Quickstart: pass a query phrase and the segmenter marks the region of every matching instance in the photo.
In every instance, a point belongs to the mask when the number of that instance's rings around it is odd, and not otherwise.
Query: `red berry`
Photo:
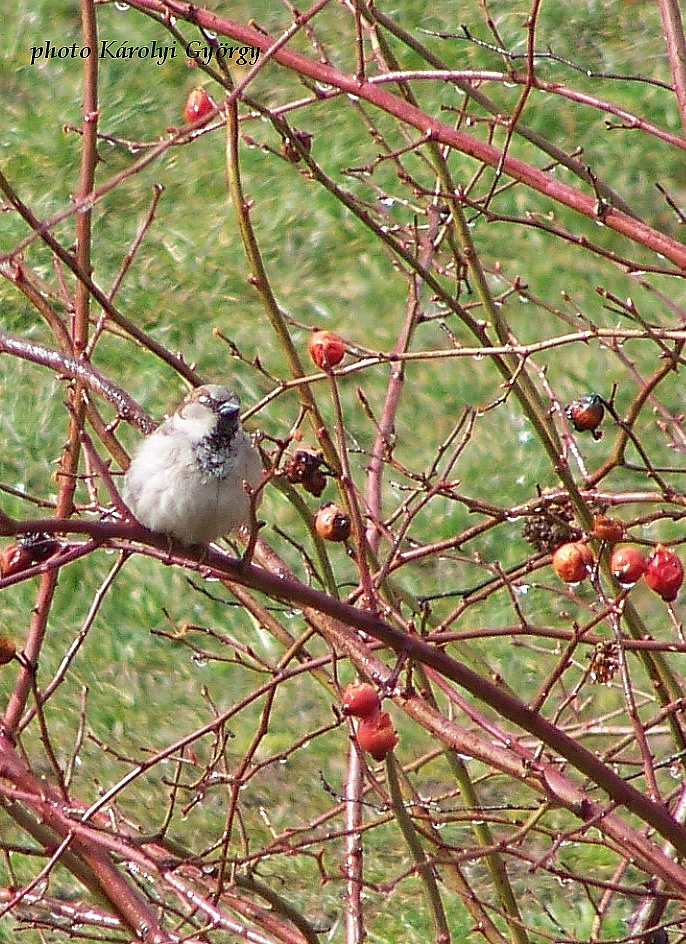
[[[583,542],[571,542],[562,545],[553,553],[552,566],[558,576],[566,583],[578,583],[588,577],[593,568],[595,562],[591,550]]]
[[[358,725],[356,734],[358,743],[362,750],[369,752],[375,760],[380,761],[384,759],[388,753],[392,751],[398,742],[398,736],[393,726],[389,715],[385,712],[379,712],[369,717],[362,718]]]
[[[34,564],[34,560],[31,551],[19,543],[12,543],[5,546],[0,554],[0,574],[4,577],[8,577],[19,573],[29,568]]]
[[[594,438],[600,438],[600,433],[595,434],[595,431],[602,421],[604,414],[604,409],[601,397],[596,394],[590,394],[572,402],[566,409],[566,414],[577,432],[590,431],[594,432]]]
[[[12,640],[5,636],[0,636],[0,665],[8,664],[14,657],[16,653],[16,646]]]
[[[350,535],[351,529],[350,517],[338,506],[332,502],[326,502],[321,505],[314,518],[314,527],[318,536],[327,541],[338,542],[346,541]]]
[[[645,572],[646,564],[644,557],[637,548],[631,546],[615,547],[610,558],[610,568],[613,575],[622,586],[630,586],[636,583]]]
[[[339,335],[327,330],[319,330],[312,333],[308,342],[308,351],[313,362],[323,370],[328,370],[340,363],[345,355],[346,351],[345,343]]]
[[[191,123],[207,115],[216,108],[216,104],[206,90],[203,87],[199,86],[192,89],[187,98],[184,109],[184,116],[187,123]]]
[[[357,681],[346,686],[343,691],[341,700],[345,713],[360,718],[369,717],[379,713],[381,705],[376,689],[371,684]]]
[[[646,567],[645,576],[646,582],[651,589],[657,593],[667,602],[673,602],[676,598],[684,578],[684,568],[678,556],[672,551],[658,544],[649,556]]]
[[[17,542],[6,545],[0,553],[0,576],[5,577],[11,576],[21,572],[40,562],[44,561],[58,550],[61,545],[48,534],[43,532],[28,532],[18,537]]]

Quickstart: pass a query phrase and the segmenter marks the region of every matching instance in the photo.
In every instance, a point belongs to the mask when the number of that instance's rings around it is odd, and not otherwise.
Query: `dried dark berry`
[[[575,541],[582,537],[582,531],[571,524],[574,516],[571,503],[550,501],[542,510],[531,516],[526,518],[522,528],[523,537],[537,550],[542,553],[551,553],[562,544]]]
[[[291,136],[287,137],[282,140],[280,149],[283,156],[291,163],[298,163],[301,159],[301,153],[298,149],[297,145],[299,145],[305,153],[309,155],[312,144],[313,136],[310,132],[294,130]]]
[[[591,664],[590,671],[592,679],[599,684],[610,684],[619,668],[619,652],[617,644],[613,641],[604,641],[597,644],[591,657]]]
[[[29,552],[32,560],[35,563],[41,562],[51,556],[60,547],[59,543],[50,535],[45,532],[27,532],[17,538],[17,544]]]
[[[603,419],[604,409],[602,398],[596,394],[589,394],[569,404],[565,413],[577,432],[591,431],[595,439],[601,439],[602,433],[597,429]]]
[[[286,477],[292,484],[301,484],[305,490],[317,497],[321,495],[326,485],[326,474],[321,467],[326,466],[322,453],[316,453],[306,449],[298,449],[293,456],[288,457],[284,463],[283,470]]]

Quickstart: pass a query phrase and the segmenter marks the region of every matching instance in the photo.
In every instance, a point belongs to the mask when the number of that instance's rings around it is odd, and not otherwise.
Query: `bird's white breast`
[[[215,418],[208,410],[192,411],[197,415],[185,415],[183,410],[168,419],[138,447],[125,478],[124,499],[138,520],[151,530],[172,536],[187,544],[201,543],[229,533],[250,520],[250,500],[242,482],[255,486],[261,481],[262,468],[259,454],[244,430],[239,427],[217,466],[220,475],[204,475],[196,459],[195,448],[212,429]]]

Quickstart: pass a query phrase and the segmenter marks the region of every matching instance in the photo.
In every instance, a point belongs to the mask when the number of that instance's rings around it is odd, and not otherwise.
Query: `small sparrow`
[[[211,541],[240,527],[250,521],[250,498],[243,483],[255,488],[262,479],[262,466],[259,453],[240,423],[240,399],[229,387],[212,384],[198,387],[187,397],[176,411],[138,446],[124,479],[123,498],[139,522],[151,530],[177,539],[187,545]]]

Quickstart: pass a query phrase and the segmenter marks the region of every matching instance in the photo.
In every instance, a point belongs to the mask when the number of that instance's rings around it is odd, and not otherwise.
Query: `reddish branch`
[[[666,43],[682,125],[683,132],[686,137],[686,42],[680,8],[679,0],[659,0],[659,5],[662,18]]]
[[[441,122],[420,109],[368,81],[363,81],[285,47],[280,47],[273,52],[272,59],[288,69],[366,101],[425,134],[427,140],[447,145],[494,169],[500,168],[505,175],[520,181],[537,191],[591,219],[598,219],[598,203],[597,199],[557,180],[553,176],[511,156],[504,157],[500,149]],[[191,4],[172,0],[133,0],[129,6],[165,17],[173,16],[269,53],[279,42],[259,31]],[[668,259],[681,268],[686,269],[686,247],[645,223],[611,207],[603,207],[602,221],[606,226]]]
[[[559,728],[498,685],[484,678],[446,653],[418,637],[392,626],[374,614],[353,606],[312,588],[287,575],[285,565],[273,572],[254,565],[243,564],[215,551],[200,549],[195,557],[197,568],[207,575],[235,583],[331,617],[343,626],[356,627],[402,656],[435,669],[440,675],[465,689],[479,701],[490,706],[500,715],[534,736],[604,790],[618,806],[624,807],[652,826],[680,852],[686,855],[686,827],[674,820],[666,806],[651,800]],[[122,524],[106,522],[78,522],[70,520],[39,519],[22,522],[22,528],[32,531],[87,533],[119,546],[116,539],[122,530]],[[598,807],[588,801],[580,802],[577,792],[559,788],[565,779],[552,770],[543,776],[534,764],[528,774],[536,781],[540,781],[551,796],[583,819],[596,816]],[[188,563],[194,556],[170,552],[167,538],[138,529],[156,555],[168,563]],[[457,750],[453,728],[439,714],[440,722],[435,725],[433,732]],[[526,768],[518,761],[520,778],[526,775]],[[338,645],[347,647],[346,636],[336,639]],[[273,552],[268,551],[267,558],[274,561]],[[683,879],[683,889],[686,894],[686,872]],[[495,765],[501,767],[502,757]]]
[[[602,759],[498,683],[480,675],[444,651],[447,633],[435,638],[418,636],[389,602],[384,619],[375,614],[374,574],[367,575],[365,609],[321,592],[297,579],[271,549],[259,541],[255,557],[262,565],[242,563],[215,549],[170,548],[168,540],[115,517],[111,509],[104,520],[74,519],[72,497],[81,452],[84,448],[101,480],[109,476],[84,433],[83,393],[90,391],[110,402],[119,416],[148,431],[154,426],[125,392],[87,362],[90,299],[121,325],[124,321],[90,277],[90,201],[93,197],[97,108],[96,58],[86,68],[82,164],[78,199],[76,255],[65,249],[0,174],[0,185],[16,211],[78,279],[71,354],[1,333],[0,352],[36,363],[72,381],[69,445],[55,518],[14,521],[0,514],[0,534],[13,535],[26,531],[89,535],[87,546],[74,545],[25,574],[1,582],[0,587],[40,574],[41,582],[29,640],[20,660],[20,677],[8,701],[0,744],[0,788],[7,811],[45,848],[45,874],[60,860],[101,900],[105,899],[134,935],[153,944],[166,944],[177,939],[160,926],[158,915],[121,875],[114,856],[151,868],[159,882],[211,924],[242,936],[245,929],[225,914],[232,831],[242,780],[268,731],[277,675],[249,697],[268,696],[262,723],[237,770],[215,886],[189,884],[178,868],[166,864],[166,850],[151,843],[145,849],[128,832],[112,829],[105,817],[117,795],[145,771],[180,752],[205,734],[221,732],[231,712],[226,712],[135,767],[87,810],[68,797],[64,778],[59,792],[35,777],[21,761],[14,740],[29,692],[36,695],[36,712],[43,723],[42,703],[53,691],[37,692],[34,673],[59,569],[100,546],[142,553],[223,581],[249,607],[245,588],[302,609],[305,621],[341,656],[384,686],[397,705],[453,753],[470,757],[527,785],[533,792],[576,816],[580,836],[593,826],[622,854],[674,893],[686,898],[686,872],[672,855],[686,856],[686,827],[667,805],[633,786]],[[686,248],[624,212],[588,196],[491,145],[427,115],[411,101],[381,87],[390,80],[407,83],[411,73],[366,80],[360,54],[356,76],[343,74],[327,63],[294,52],[286,45],[304,22],[300,17],[276,42],[262,32],[177,0],[130,0],[133,7],[164,17],[173,16],[259,48],[283,67],[366,102],[421,132],[425,140],[451,147],[610,228],[686,269]],[[409,353],[420,307],[421,278],[414,277],[399,341],[389,354],[361,361],[340,375],[385,361],[393,372],[369,468],[369,542],[375,551],[380,541],[381,476],[390,460],[385,447],[394,425],[406,359],[472,356],[472,349]],[[437,496],[449,497],[486,517],[486,522],[447,540],[408,550],[400,546],[408,531],[397,532],[397,546],[380,567],[384,578],[402,564],[454,550],[463,542],[513,517],[516,510],[491,507],[457,493],[457,484],[439,481],[421,494],[424,504]],[[588,478],[593,482],[622,464],[628,442],[637,443],[632,427],[655,387],[682,361],[683,331],[669,334],[650,327],[623,335],[652,341],[668,359],[643,387],[625,417],[612,416],[621,427],[613,457]],[[346,862],[349,940],[363,937],[359,832],[362,828],[363,767],[358,752],[349,770]],[[376,656],[377,643],[398,656],[398,663],[425,666],[431,683],[471,722],[469,730],[442,715],[431,700],[411,689],[396,690],[397,675]],[[662,0],[677,98],[686,116],[686,75],[682,28],[673,3]],[[604,337],[595,329],[530,345],[476,349],[481,354],[521,352],[523,364],[547,348]],[[534,74],[534,1],[529,33],[528,66],[524,92],[511,122],[510,135],[532,89],[556,90],[538,82]],[[131,333],[194,382],[196,373],[131,327]],[[435,262],[441,246],[435,241],[437,221],[429,218],[429,235],[421,250],[422,267]],[[92,4],[83,0],[85,45],[97,45]],[[630,712],[646,766],[653,762],[637,710]],[[665,849],[624,820],[628,812],[665,839]],[[506,721],[530,735],[541,748],[537,751],[510,734]],[[278,940],[299,940],[274,918],[269,932]],[[601,789],[604,797],[592,795],[573,780],[576,771]],[[513,575],[492,567],[497,586],[512,590]],[[673,717],[683,704],[672,691],[673,702],[663,706],[660,719]],[[337,400],[340,450],[347,453],[343,412]],[[604,609],[593,618],[610,621],[617,600],[603,599]],[[561,679],[566,660],[549,677],[546,695]],[[254,602],[251,610],[264,628],[270,618]],[[22,264],[9,253],[16,274],[9,281],[22,282]],[[532,631],[513,600],[521,634]],[[28,884],[9,904],[17,904],[33,887]],[[626,675],[627,700],[633,710],[633,693]],[[652,641],[643,640],[633,648],[647,652]],[[629,493],[607,502],[640,500]],[[568,652],[574,652],[578,639],[575,626]],[[493,590],[491,583],[480,588],[485,599]],[[406,506],[407,530],[415,512]],[[355,528],[362,544],[361,512]],[[251,76],[232,94],[235,101]],[[645,780],[657,783],[651,766]],[[311,378],[301,377],[293,385],[310,383]],[[543,555],[522,569],[543,563]],[[483,712],[486,705],[502,722]],[[307,17],[327,3],[320,0]],[[623,332],[609,331],[615,342]]]

